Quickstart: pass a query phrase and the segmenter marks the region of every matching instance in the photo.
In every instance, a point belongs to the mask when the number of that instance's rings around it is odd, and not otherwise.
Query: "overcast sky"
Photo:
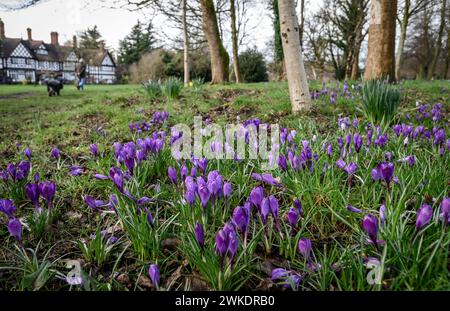
[[[107,8],[99,2],[94,0],[48,0],[35,6],[17,11],[0,11],[0,18],[5,22],[6,37],[27,38],[26,28],[30,27],[33,31],[33,39],[43,40],[46,42],[50,42],[50,32],[55,31],[59,32],[61,44],[71,39],[73,35],[82,30],[97,25],[108,46],[114,49],[118,47],[119,40],[124,38],[138,19],[145,20],[152,19],[157,33],[162,41],[164,41],[162,29],[167,33],[174,36],[178,34],[176,30],[167,30],[167,26],[162,17],[151,15],[147,12],[139,11],[131,12],[125,9],[115,9]],[[267,50],[267,45],[273,37],[272,22],[268,11],[262,1],[256,0],[256,5],[252,8],[249,29],[252,29],[251,34],[246,41],[247,46],[256,46],[261,50]],[[311,0],[312,4],[308,5],[310,10],[316,10],[320,0]],[[16,0],[0,0],[3,4],[8,2],[12,3]],[[225,38],[226,44],[229,48],[229,39]]]

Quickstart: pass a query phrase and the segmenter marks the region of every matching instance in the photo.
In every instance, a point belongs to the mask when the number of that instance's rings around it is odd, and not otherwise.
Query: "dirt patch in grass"
[[[0,100],[9,99],[20,99],[29,97],[33,97],[37,95],[37,93],[33,92],[27,92],[23,93],[16,93],[4,95],[0,95]]]

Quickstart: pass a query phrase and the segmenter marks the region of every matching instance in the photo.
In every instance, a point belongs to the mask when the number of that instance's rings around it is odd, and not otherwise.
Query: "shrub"
[[[362,107],[361,109],[366,118],[373,124],[380,125],[378,124],[389,125],[394,118],[399,105],[401,101],[401,93],[394,87],[380,80],[372,80],[374,81],[369,81],[363,84],[361,91],[362,101]]]
[[[263,54],[255,49],[250,49],[244,52],[239,55],[240,68],[242,77],[245,82],[263,82],[268,81],[268,76],[266,62],[265,62]]]
[[[180,96],[181,91],[183,87],[183,83],[180,78],[174,77],[169,77],[162,86],[161,88],[162,92],[169,100],[172,99],[178,99]]]

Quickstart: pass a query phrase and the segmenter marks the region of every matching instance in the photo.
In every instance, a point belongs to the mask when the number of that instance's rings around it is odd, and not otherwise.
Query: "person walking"
[[[86,81],[86,65],[83,58],[82,57],[79,61],[76,72],[78,79],[77,89],[81,91],[85,90],[84,89],[84,85]]]

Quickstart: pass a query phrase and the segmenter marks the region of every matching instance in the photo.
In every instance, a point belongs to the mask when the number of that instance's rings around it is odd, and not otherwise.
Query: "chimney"
[[[0,18],[0,39],[6,38],[5,37],[5,29],[3,21]]]
[[[59,36],[57,32],[51,32],[51,44],[54,45],[59,45],[58,39],[58,35]]]
[[[28,40],[31,41],[32,41],[32,29],[31,28],[27,28]]]
[[[77,49],[78,46],[77,41],[77,36],[74,35],[73,38],[73,48],[76,49]]]

